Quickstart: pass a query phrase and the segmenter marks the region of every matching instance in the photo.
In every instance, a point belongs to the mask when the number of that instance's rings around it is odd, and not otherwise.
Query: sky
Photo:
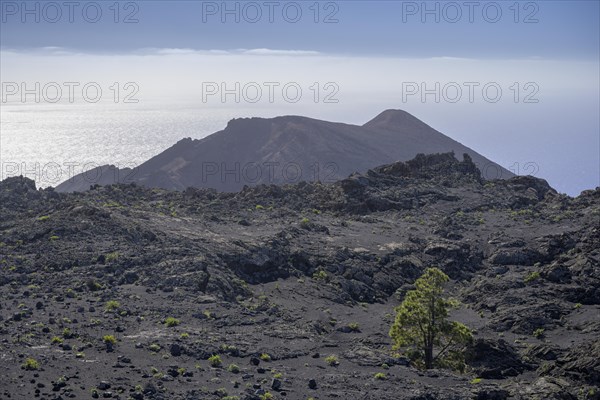
[[[572,195],[600,185],[600,81],[600,1],[500,1],[496,2],[442,1],[299,1],[295,2],[259,1],[126,1],[70,2],[1,1],[0,33],[0,77],[3,83],[3,106],[21,100],[20,95],[5,96],[12,83],[59,82],[95,82],[108,94],[113,83],[118,81],[121,97],[130,94],[143,103],[196,104],[200,113],[209,113],[215,108],[240,109],[240,113],[265,116],[297,114],[352,123],[363,123],[384,109],[394,108],[407,110],[444,133],[519,174],[535,169],[534,175],[548,180],[558,190]],[[279,88],[288,86],[302,91],[301,101],[294,102]],[[276,86],[271,100],[267,81]],[[238,93],[234,94],[222,95],[227,89]]]
[[[20,49],[56,46],[89,52],[124,53],[143,48],[186,48],[200,50],[254,49],[259,48],[314,51],[336,54],[409,57],[524,58],[539,57],[548,58],[597,60],[600,46],[598,31],[599,1],[502,1],[498,2],[436,1],[321,1],[276,2],[262,1],[155,1],[121,2],[118,8],[111,2],[77,2],[78,6],[66,7],[60,2],[49,2],[60,6],[45,6],[43,1],[13,2],[3,0],[2,47]]]

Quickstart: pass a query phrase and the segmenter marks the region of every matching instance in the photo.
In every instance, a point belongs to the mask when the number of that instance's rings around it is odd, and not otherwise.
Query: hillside
[[[572,198],[557,193],[545,181],[530,177],[485,181],[469,156],[458,162],[453,153],[420,155],[409,161],[386,164],[330,184],[260,185],[229,194],[209,189],[163,190],[133,184],[98,187],[82,193],[59,193],[52,189],[36,190],[34,181],[14,177],[0,182],[0,334],[0,397],[4,399],[126,398],[141,399],[233,399],[258,400],[268,392],[276,399],[368,399],[391,400],[506,399],[598,399],[600,380],[600,187]],[[394,310],[417,277],[430,265],[436,265],[452,278],[446,291],[462,303],[451,316],[474,329],[474,340],[467,350],[465,373],[444,370],[419,371],[404,355],[393,351],[388,333]],[[35,371],[20,368],[28,357],[40,363]],[[369,122],[386,133],[386,118]]]
[[[298,183],[302,181],[330,183],[345,178],[355,172],[364,172],[379,165],[412,159],[418,154],[430,154],[444,152],[467,153],[485,174],[485,179],[508,178],[515,175],[476,152],[446,136],[406,112],[399,110],[387,110],[362,126],[330,122],[297,116],[287,116],[268,119],[262,118],[246,118],[230,120],[225,129],[200,140],[184,139],[132,170],[119,170],[110,166],[99,167],[98,173],[80,174],[57,186],[59,192],[85,191],[93,184],[129,183],[134,182],[145,186],[184,191],[187,187],[208,188],[231,192],[241,190],[245,185]]]

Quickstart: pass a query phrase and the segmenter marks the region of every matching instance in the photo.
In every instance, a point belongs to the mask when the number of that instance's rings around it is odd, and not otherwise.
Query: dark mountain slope
[[[214,188],[221,191],[237,191],[245,185],[294,183],[301,181],[316,181],[331,182],[382,164],[408,160],[420,153],[427,154],[443,152],[467,153],[480,168],[488,173],[487,178],[509,178],[513,174],[470,149],[440,133],[406,112],[397,110],[388,110],[362,126],[330,122],[297,116],[287,116],[268,119],[260,118],[233,119],[225,129],[200,140],[185,139],[142,164],[134,170],[115,171],[106,166],[97,174],[79,175],[59,185],[56,190],[63,192],[87,190],[93,184],[125,183],[136,182],[146,186],[180,190],[190,187]],[[94,181],[85,178],[97,175],[101,177]]]

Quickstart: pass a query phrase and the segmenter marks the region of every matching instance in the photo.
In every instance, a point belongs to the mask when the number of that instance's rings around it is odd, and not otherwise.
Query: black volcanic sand
[[[264,399],[599,399],[600,365],[600,189],[585,192],[575,199],[557,193],[543,180],[521,176],[502,181],[483,181],[468,157],[462,163],[447,153],[384,166],[333,184],[305,183],[281,187],[260,186],[226,194],[197,189],[176,192],[125,185],[95,187],[85,193],[59,194],[50,189],[36,190],[34,182],[25,178],[10,178],[0,183],[0,399]],[[462,302],[452,316],[474,329],[474,341],[467,351],[468,371],[418,370],[401,354],[392,351],[388,332],[395,308],[416,278],[430,265],[438,266],[452,278],[447,293]],[[22,368],[27,357],[40,363],[37,371]],[[222,367],[210,366],[209,356],[220,355]],[[108,347],[103,341],[104,335],[113,335],[117,343]],[[175,327],[164,323],[169,316],[180,320]],[[336,356],[338,365],[328,365],[327,357]],[[374,378],[381,371],[386,379]]]

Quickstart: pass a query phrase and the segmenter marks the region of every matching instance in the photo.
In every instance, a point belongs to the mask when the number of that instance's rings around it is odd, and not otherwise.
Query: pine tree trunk
[[[427,344],[425,348],[425,368],[430,370],[433,366],[433,343],[429,344]]]

